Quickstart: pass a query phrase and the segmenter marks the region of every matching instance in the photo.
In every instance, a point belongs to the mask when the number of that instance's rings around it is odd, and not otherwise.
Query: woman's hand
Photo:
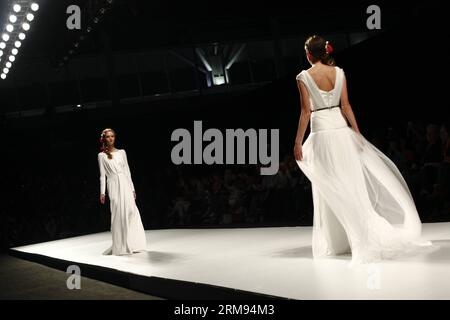
[[[300,143],[296,143],[294,147],[294,154],[295,160],[300,161],[303,159],[302,146]]]
[[[105,202],[105,194],[101,194],[100,196],[100,200],[101,204],[104,204]]]

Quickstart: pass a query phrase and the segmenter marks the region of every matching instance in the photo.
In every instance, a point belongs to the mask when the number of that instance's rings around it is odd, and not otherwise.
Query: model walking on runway
[[[111,220],[112,246],[102,253],[106,255],[122,255],[142,251],[146,248],[146,240],[145,231],[141,219],[140,214],[135,202],[136,194],[132,180],[125,149],[116,149],[114,146],[116,136],[113,129],[107,128],[102,131],[100,139],[101,147],[101,151],[98,155],[98,161],[100,173],[100,203],[105,204],[105,190],[107,186],[110,203]]]
[[[342,68],[335,66],[331,56],[332,46],[320,36],[315,35],[308,38],[305,44],[306,56],[312,67],[302,71],[296,77],[301,99],[301,111],[294,149],[294,153],[297,164],[311,182],[314,208],[312,249],[314,258],[350,253],[353,257],[349,266],[380,260],[391,259],[426,251],[426,247],[431,247],[432,243],[421,238],[421,222],[408,186],[395,164],[360,133],[347,93],[346,77]],[[304,143],[302,143],[309,120],[311,120],[310,134]]]

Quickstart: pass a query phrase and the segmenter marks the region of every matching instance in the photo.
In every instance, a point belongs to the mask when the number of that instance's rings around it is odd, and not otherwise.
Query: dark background
[[[0,114],[2,177],[2,204],[0,208],[0,237],[2,250],[14,246],[109,230],[109,202],[102,206],[99,202],[98,141],[102,128],[111,127],[117,132],[117,147],[126,149],[137,196],[137,203],[146,229],[186,227],[248,227],[282,225],[311,225],[313,212],[310,184],[295,163],[292,152],[300,111],[299,97],[294,76],[309,66],[302,47],[308,35],[318,33],[333,43],[335,63],[346,71],[349,95],[361,132],[397,164],[409,185],[423,222],[450,221],[448,162],[448,111],[447,87],[448,63],[446,13],[443,1],[380,3],[382,30],[366,29],[366,8],[371,2],[348,4],[321,2],[314,6],[306,2],[276,2],[269,5],[262,2],[160,1],[117,0],[116,1],[40,1],[40,8],[6,80],[0,80]],[[173,165],[170,159],[172,130],[185,128],[192,132],[194,120],[202,120],[204,131],[208,128],[280,129],[280,170],[276,176],[260,176],[258,165]],[[202,59],[228,61],[240,50],[229,70],[229,83],[211,85]],[[82,30],[72,31],[66,28],[66,6],[76,3],[82,8]],[[13,1],[0,1],[0,25],[4,27]]]

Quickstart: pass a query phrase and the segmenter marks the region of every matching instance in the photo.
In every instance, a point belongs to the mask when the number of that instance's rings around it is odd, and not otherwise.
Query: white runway
[[[356,271],[348,268],[349,256],[316,260],[312,260],[311,245],[311,227],[246,228],[228,229],[173,229],[146,231],[147,237],[148,251],[135,254],[131,256],[104,256],[100,254],[111,245],[111,233],[107,232],[31,245],[13,248],[14,250],[115,269],[128,273],[194,282],[295,299],[450,299],[450,222],[444,223],[429,223],[423,225],[423,236],[439,245],[439,250],[422,256],[400,261],[389,261],[373,264]]]

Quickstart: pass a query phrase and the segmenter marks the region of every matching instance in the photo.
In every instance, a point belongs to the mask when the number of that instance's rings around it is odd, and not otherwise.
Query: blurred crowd
[[[177,166],[169,163],[163,168],[156,165],[147,165],[136,157],[129,160],[137,196],[136,200],[145,228],[203,227],[288,225],[312,225],[313,207],[310,182],[300,170],[293,157],[292,146],[287,143],[279,147],[281,155],[278,174],[271,176],[260,175],[258,165]],[[13,155],[6,160],[4,178],[1,182],[4,196],[0,214],[0,238],[2,249],[27,244],[110,230],[109,201],[104,205],[99,204],[99,176],[96,158],[81,157],[82,152],[69,147],[64,152],[58,151],[48,161],[48,156],[37,162],[39,151]],[[449,171],[450,161],[449,124],[423,124],[411,121],[402,125],[384,128],[361,133],[398,166],[410,189],[423,222],[450,221]]]

